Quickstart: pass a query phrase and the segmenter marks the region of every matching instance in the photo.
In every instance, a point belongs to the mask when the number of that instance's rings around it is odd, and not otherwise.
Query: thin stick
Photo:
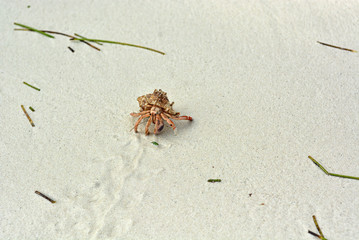
[[[126,43],[113,41],[107,40],[96,39],[82,38],[74,38],[70,40],[84,40],[92,42],[99,42],[115,44],[123,45],[128,46],[139,48],[145,49],[151,51],[159,53],[163,55],[165,55],[165,53],[158,50],[153,49],[151,48],[138,45]]]
[[[72,48],[68,46],[68,49],[72,52],[74,53],[75,52]]]
[[[73,34],[76,36],[82,38],[87,38],[76,33]],[[103,45],[103,44],[99,42],[94,42],[97,43],[99,45]]]
[[[312,216],[312,217],[317,229],[319,233],[322,238],[325,238],[320,228],[316,219],[315,215]]]
[[[71,40],[75,38],[76,37],[68,34],[67,34],[59,32],[47,30],[39,30],[45,33],[49,33],[56,34],[64,36],[71,38],[69,39]],[[84,40],[79,40],[82,42],[99,51],[101,51],[101,50],[88,42]],[[16,31],[33,31],[35,30],[29,29],[13,29]]]
[[[348,49],[349,48],[344,48],[337,46],[325,43],[318,41],[317,40],[318,43],[323,45],[339,49],[352,52],[358,52],[356,50]]]
[[[35,193],[46,199],[52,203],[56,203],[56,201],[50,198],[42,193],[38,191],[35,191]]]
[[[55,38],[55,37],[51,35],[44,32],[44,31],[33,28],[22,24],[17,23],[13,23],[16,25],[27,29],[31,31],[34,31],[46,36],[51,38]]]
[[[30,105],[29,109],[33,112],[35,112],[35,108],[34,110]]]
[[[36,127],[35,126],[32,120],[26,111],[23,105],[21,105],[21,107],[23,110],[29,121],[32,126],[32,127]]]
[[[26,82],[23,82],[24,84],[38,91],[40,91],[40,89],[31,85]]]
[[[313,158],[310,156],[307,157],[312,160],[314,164],[316,164],[325,174],[337,177],[346,178],[352,179],[359,180],[359,177],[350,176],[337,174],[333,173],[330,173],[321,165]]]
[[[308,229],[308,233],[309,233],[316,237],[320,239],[321,239],[323,238],[319,235],[309,230]]]

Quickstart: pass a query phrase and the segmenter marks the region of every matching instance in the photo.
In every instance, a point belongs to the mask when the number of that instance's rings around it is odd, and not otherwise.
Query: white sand
[[[359,181],[327,176],[306,157],[310,154],[332,172],[359,177],[359,123],[359,54],[322,46],[316,40],[359,50],[359,1],[251,1],[128,1],[41,1],[4,1],[0,1],[0,27],[2,35],[0,42],[0,193],[0,239],[314,239],[307,231],[317,232],[311,217],[315,214],[327,239],[359,239]],[[140,125],[139,135],[131,131],[135,121],[128,113],[138,111],[137,96],[152,92],[156,88],[162,88],[175,103],[174,109],[194,118],[194,122],[176,121],[177,136],[167,124],[161,135],[143,136],[144,124]],[[81,43],[69,42],[68,38],[56,35],[54,40],[35,33],[14,31],[13,21],[42,29],[81,34],[87,37],[114,40],[143,45],[167,52],[165,56],[145,50],[117,45],[102,45],[99,52]],[[21,108],[22,103],[27,109],[31,105],[37,112],[28,111],[36,126],[32,129]],[[52,204],[34,193],[37,189],[58,201]],[[40,88],[40,92],[24,85],[23,80]],[[221,178],[222,183],[207,183],[209,178]],[[156,140],[160,146],[151,145]],[[69,52],[68,45],[76,52]]]

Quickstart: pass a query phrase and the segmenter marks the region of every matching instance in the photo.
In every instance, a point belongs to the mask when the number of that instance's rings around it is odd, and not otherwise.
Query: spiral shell
[[[175,102],[170,103],[169,99],[167,97],[167,93],[163,91],[160,88],[159,90],[155,89],[153,93],[144,95],[137,98],[137,100],[142,111],[149,110],[154,106],[158,107],[163,109],[163,111],[172,115],[179,115],[180,113],[173,110],[172,106]]]

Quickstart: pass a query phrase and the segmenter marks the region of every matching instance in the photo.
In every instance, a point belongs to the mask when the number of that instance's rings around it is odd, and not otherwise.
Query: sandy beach
[[[309,159],[309,155],[319,162],[328,172],[359,177],[359,54],[323,45],[317,41],[359,51],[359,1],[207,1],[99,1],[99,0],[0,1],[0,27],[2,34],[0,45],[0,193],[0,239],[271,239],[316,239],[308,230],[319,234],[312,219],[315,215],[326,239],[359,239],[359,180],[328,176]],[[161,134],[153,135],[153,123],[148,136],[144,135],[146,120],[139,125],[137,134],[133,130],[136,120],[130,113],[140,111],[136,97],[151,93],[159,88],[167,93],[175,111],[193,118],[193,122],[175,120],[176,134],[166,122]],[[41,30],[55,31],[72,35],[76,33],[87,38],[109,40],[145,46],[165,53],[165,55],[141,48],[107,43],[100,45],[92,42],[101,52],[79,41],[70,41],[69,37],[54,34],[53,39],[31,31],[15,31],[14,21]],[[57,202],[51,203],[34,192],[39,191]],[[34,124],[33,128],[22,109],[22,104]],[[207,182],[218,178],[221,182]],[[23,83],[37,87],[39,91]]]

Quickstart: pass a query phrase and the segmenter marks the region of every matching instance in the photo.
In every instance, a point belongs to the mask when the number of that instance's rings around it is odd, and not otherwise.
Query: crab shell
[[[167,97],[167,93],[163,91],[160,88],[158,91],[156,88],[152,94],[148,94],[138,97],[137,100],[142,111],[149,110],[154,106],[158,107],[163,109],[163,111],[172,115],[178,116],[181,113],[174,111],[172,108],[172,104],[173,106],[174,102],[170,103],[168,98]]]

